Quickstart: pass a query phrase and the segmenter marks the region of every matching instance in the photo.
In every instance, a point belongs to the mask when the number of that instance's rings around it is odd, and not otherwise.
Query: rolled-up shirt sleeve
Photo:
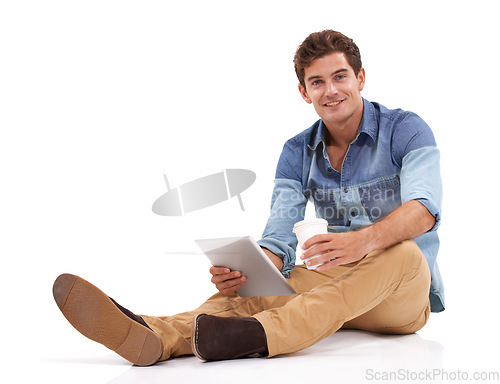
[[[423,204],[436,219],[436,222],[431,231],[435,230],[440,226],[441,217],[442,185],[440,171],[440,153],[436,145],[435,139],[429,126],[418,116],[411,112],[406,112],[400,122],[393,135],[393,159],[401,168],[400,179],[401,177],[401,199],[403,204],[411,200],[416,200]]]
[[[429,146],[410,151],[409,153],[405,155],[402,161],[401,178],[401,198],[403,204],[411,200],[416,200],[423,204],[427,209],[435,218],[436,222],[431,231],[435,230],[440,226],[441,218],[442,186],[440,171],[440,153],[437,147],[433,146]]]
[[[285,277],[289,277],[289,273],[295,267],[297,239],[292,230],[295,223],[304,219],[307,199],[303,192],[302,176],[303,160],[303,150],[300,142],[293,138],[285,143],[277,166],[271,203],[271,208],[270,215],[263,233],[262,238],[257,242],[260,246],[266,248],[283,259],[283,267],[281,272]]]
[[[282,258],[283,262],[282,274],[287,278],[295,265],[296,256],[295,252],[297,244],[297,239],[292,230],[295,223],[304,219],[305,210],[307,202],[307,199],[302,192],[302,184],[296,180],[288,179],[275,179],[271,205],[271,212],[265,228],[262,237],[258,242],[260,246],[265,248]]]

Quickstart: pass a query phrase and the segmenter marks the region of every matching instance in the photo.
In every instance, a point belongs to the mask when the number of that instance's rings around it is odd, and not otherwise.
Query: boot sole
[[[198,357],[200,359],[205,361],[209,360],[203,356],[198,349],[198,320],[203,317],[207,315],[202,313],[200,314],[195,315],[192,328],[192,338],[191,336],[192,344],[192,348],[194,355]]]
[[[92,284],[77,276],[69,274],[62,274],[56,280],[53,287],[53,296],[59,308],[68,321],[82,334],[88,338],[101,344],[112,350],[133,364],[140,366],[148,366],[156,363],[162,355],[163,349],[161,340],[154,332],[133,320],[120,311],[104,293]]]

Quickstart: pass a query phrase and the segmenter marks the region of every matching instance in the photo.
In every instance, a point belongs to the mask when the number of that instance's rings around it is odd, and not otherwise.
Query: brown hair
[[[313,60],[321,58],[331,53],[340,52],[344,53],[349,64],[352,68],[356,76],[357,76],[362,66],[361,58],[359,50],[353,40],[339,32],[331,30],[325,30],[313,33],[308,36],[297,49],[293,62],[298,79],[301,85],[305,88],[305,83],[304,79],[305,73],[305,69],[311,64]]]

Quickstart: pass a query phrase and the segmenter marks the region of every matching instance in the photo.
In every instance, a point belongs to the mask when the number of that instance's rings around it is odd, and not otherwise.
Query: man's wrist
[[[262,247],[262,249],[273,263],[278,269],[280,271],[281,271],[284,265],[282,258],[265,248]]]
[[[358,232],[363,236],[362,241],[365,246],[365,255],[375,250],[380,249],[385,247],[382,243],[382,237],[379,229],[379,225],[373,224],[367,227],[366,227]]]

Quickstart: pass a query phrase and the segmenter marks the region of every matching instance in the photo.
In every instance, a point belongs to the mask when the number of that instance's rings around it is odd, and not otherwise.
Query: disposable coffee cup
[[[296,234],[298,241],[298,245],[299,249],[303,251],[302,248],[303,245],[307,240],[315,235],[328,233],[327,228],[328,222],[324,219],[317,218],[319,219],[313,219],[303,220],[296,223],[293,228],[293,232]],[[308,269],[316,269],[316,267],[325,263],[320,263],[311,266],[307,266]],[[306,259],[305,262],[312,260],[320,256],[321,255],[316,255],[316,256]]]

